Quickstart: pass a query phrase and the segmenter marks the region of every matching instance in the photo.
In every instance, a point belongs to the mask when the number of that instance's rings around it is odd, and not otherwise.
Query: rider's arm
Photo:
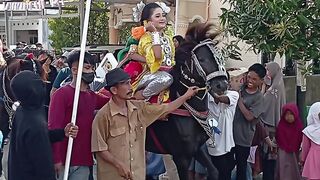
[[[146,58],[136,53],[132,53],[134,54],[129,54],[129,58],[136,61],[144,63],[146,63]]]
[[[152,50],[153,48],[154,55],[156,59],[161,59],[162,57],[162,49],[160,45],[153,45]]]

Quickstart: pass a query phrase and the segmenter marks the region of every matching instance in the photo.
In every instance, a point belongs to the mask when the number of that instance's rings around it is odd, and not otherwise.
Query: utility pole
[[[9,47],[10,47],[10,42],[11,44],[10,37],[9,22],[9,13],[7,9],[6,8],[4,12],[5,20],[5,28],[6,42],[6,46]]]
[[[81,44],[82,37],[81,35],[83,34],[83,30],[84,26],[83,28],[84,22],[84,10],[85,10],[84,6],[85,8],[84,4],[84,0],[79,0],[79,4],[78,9],[80,20],[80,42]]]

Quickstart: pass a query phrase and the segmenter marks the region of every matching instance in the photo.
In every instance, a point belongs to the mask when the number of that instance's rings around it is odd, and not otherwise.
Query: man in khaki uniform
[[[117,68],[106,74],[107,89],[112,93],[112,97],[108,103],[98,112],[92,126],[92,152],[96,153],[98,170],[97,175],[98,180],[121,180],[125,179],[129,180],[144,180],[146,175],[145,160],[145,145],[146,127],[156,120],[167,115],[167,114],[181,106],[185,101],[193,96],[197,91],[196,87],[189,88],[185,94],[176,100],[168,104],[164,104],[160,105],[156,104],[152,104],[142,101],[130,100],[132,93],[129,75],[121,69]]]

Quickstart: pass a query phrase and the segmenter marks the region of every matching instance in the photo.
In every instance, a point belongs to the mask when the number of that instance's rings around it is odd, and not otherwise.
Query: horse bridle
[[[16,109],[15,109],[11,106],[15,105],[15,103],[9,96],[6,90],[6,86],[5,81],[6,76],[9,81],[11,81],[8,74],[8,65],[4,70],[2,76],[2,87],[4,95],[3,99],[4,105],[5,108],[8,114],[9,118],[9,128],[11,131],[12,125],[12,121],[14,117]],[[37,70],[35,61],[31,59],[32,64],[33,68],[33,72],[36,73],[37,73]]]
[[[205,86],[203,87],[199,87],[199,91],[204,90],[205,92],[203,96],[204,97],[200,97],[196,96],[198,99],[203,100],[205,96],[206,96],[210,89],[210,86],[209,81],[213,79],[214,78],[221,76],[225,76],[227,79],[227,74],[225,69],[224,67],[224,63],[223,56],[221,52],[214,42],[210,39],[205,39],[207,40],[202,41],[192,49],[191,53],[191,57],[190,68],[186,60],[184,63],[190,73],[193,74],[195,68],[197,72],[204,81],[205,82]],[[195,53],[195,51],[199,48],[204,46],[207,46],[213,55],[214,59],[218,66],[218,71],[213,72],[207,75],[206,73],[201,66],[199,61]],[[184,79],[188,81],[193,84],[195,83],[195,79],[190,77],[183,71],[182,66],[180,70]],[[181,84],[187,88],[190,88],[186,84],[181,81],[180,82]]]
[[[192,74],[193,74],[193,67],[195,67],[195,68],[198,73],[203,79],[206,83],[207,82],[214,78],[219,76],[223,76],[227,77],[227,75],[226,71],[224,67],[224,63],[223,56],[220,50],[216,45],[216,43],[210,39],[205,39],[207,40],[202,41],[192,49],[191,54],[191,68],[188,69],[190,69]],[[213,72],[209,74],[206,74],[206,73],[201,66],[199,61],[195,53],[195,51],[199,48],[204,46],[207,46],[213,55],[214,57],[214,59],[218,66],[218,71]],[[185,63],[187,67],[187,63]]]
[[[200,77],[204,80],[205,83],[205,87],[199,88],[199,90],[205,90],[205,92],[202,98],[196,96],[198,99],[203,100],[206,96],[210,89],[210,86],[209,81],[217,77],[223,76],[227,78],[227,74],[225,69],[224,66],[223,56],[221,52],[216,45],[211,39],[207,39],[203,41],[202,41],[192,49],[191,54],[191,60],[190,65],[192,67],[189,67],[187,62],[184,63],[187,68],[192,75],[193,73],[195,68]],[[218,71],[213,72],[209,74],[206,74],[206,73],[201,66],[199,61],[195,53],[195,51],[199,48],[204,46],[207,46],[213,55],[216,62],[218,66]],[[213,142],[213,147],[215,141],[210,125],[209,125],[207,120],[209,113],[209,111],[206,116],[205,116],[197,111],[191,106],[186,102],[182,105],[186,108],[197,121],[205,131],[206,133]],[[180,70],[184,79],[188,81],[192,84],[196,82],[194,78],[189,77],[184,71],[183,72],[182,66]],[[187,88],[189,88],[189,86],[188,86],[180,80],[180,83]],[[177,96],[180,97],[180,95],[177,91]]]
[[[7,73],[7,67],[6,67],[3,72],[2,77],[2,87],[4,95],[3,97],[3,101],[6,112],[7,111],[9,118],[8,123],[9,121],[9,128],[11,131],[12,123],[12,119],[14,118],[15,112],[13,109],[12,104],[13,106],[14,102],[9,96],[7,93],[6,89],[5,80]],[[10,80],[8,76],[7,78]]]

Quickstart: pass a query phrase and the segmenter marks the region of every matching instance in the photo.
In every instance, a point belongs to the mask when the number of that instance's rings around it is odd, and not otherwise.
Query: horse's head
[[[41,77],[45,76],[44,75],[44,72],[42,66],[39,61],[33,59],[30,54],[27,54],[16,57],[17,56],[9,56],[6,58],[7,66],[6,71],[7,77],[9,80],[13,78],[13,76],[14,76],[21,71],[26,70],[32,71],[33,72],[37,74]]]
[[[227,76],[226,71],[223,65],[223,57],[219,49],[217,48],[216,43],[214,43],[211,39],[207,39],[199,44],[191,51],[192,55],[191,61],[192,61],[197,72],[206,83],[209,93],[213,95],[213,93],[222,94],[227,90],[228,83],[227,80]]]
[[[199,25],[190,28],[186,34],[186,44],[193,44],[191,51],[187,53],[190,58],[185,58],[185,65],[190,71],[196,83],[194,84],[205,90],[209,91],[212,96],[214,93],[221,94],[227,90],[228,83],[227,80],[227,74],[225,69],[223,65],[223,56],[221,52],[217,46],[217,42],[212,40],[218,34],[208,33],[211,29],[212,25],[208,24],[197,24]],[[204,95],[206,94],[202,93]]]

